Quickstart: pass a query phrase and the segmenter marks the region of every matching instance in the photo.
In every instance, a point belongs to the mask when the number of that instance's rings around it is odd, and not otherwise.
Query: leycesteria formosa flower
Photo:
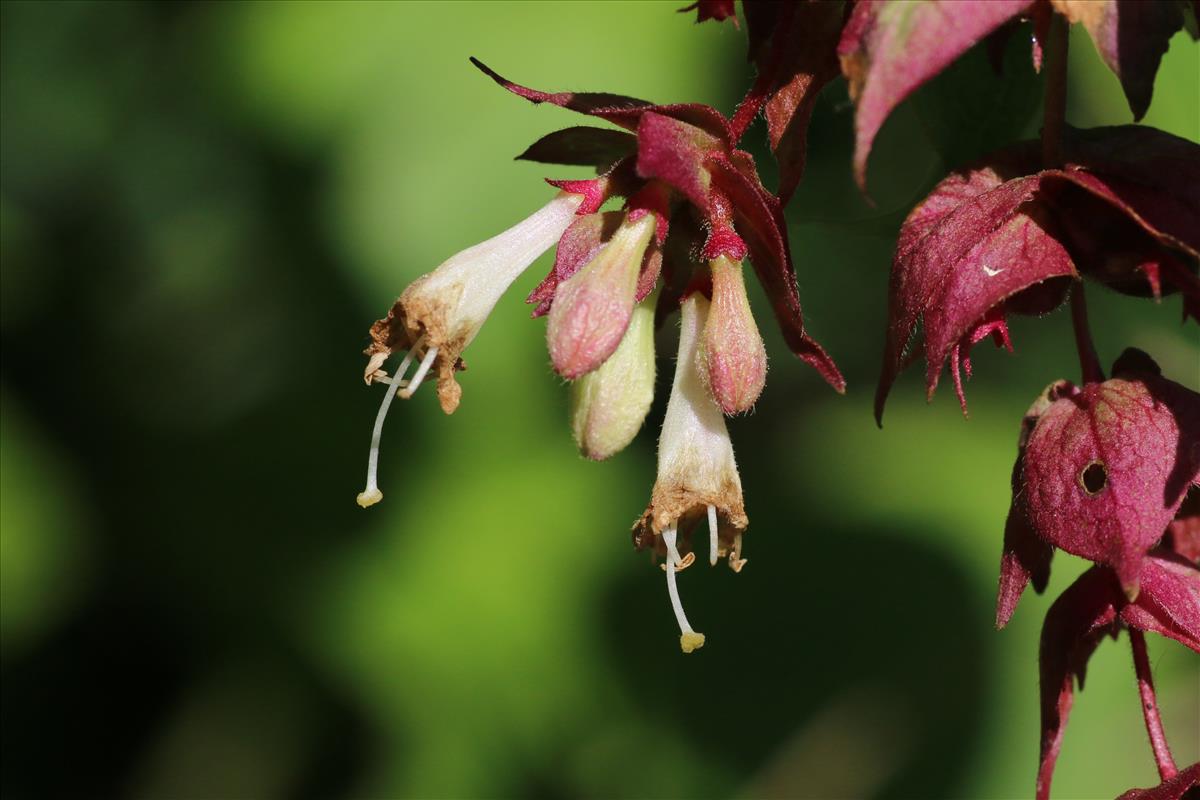
[[[695,560],[690,541],[695,525],[708,522],[710,563],[725,555],[734,570],[742,568],[741,536],[747,525],[740,481],[723,415],[748,412],[763,391],[767,368],[765,347],[749,304],[743,273],[748,262],[765,290],[788,347],[840,392],[845,384],[833,361],[804,328],[781,202],[763,187],[750,154],[737,149],[729,120],[710,107],[696,104],[658,105],[607,93],[547,93],[514,84],[476,61],[477,66],[505,89],[534,103],[549,103],[614,124],[622,130],[574,126],[544,136],[519,155],[522,160],[594,167],[597,178],[549,182],[562,191],[545,208],[497,237],[460,253],[404,291],[386,317],[372,326],[365,379],[387,385],[373,432],[367,486],[357,499],[364,508],[382,499],[376,476],[382,425],[394,396],[411,397],[432,370],[436,370],[439,400],[447,414],[456,408],[462,395],[453,373],[463,368],[461,356],[502,294],[539,255],[558,243],[552,270],[528,297],[535,317],[544,316],[551,365],[571,386],[571,427],[582,455],[597,461],[611,457],[632,441],[652,405],[654,379],[654,328],[663,316],[681,310],[680,354],[659,445],[659,471],[649,508],[636,527],[635,544],[666,557],[669,593],[681,627],[684,652],[699,648],[705,639],[690,628],[679,600],[675,573]],[[387,358],[404,351],[405,356],[391,377],[383,370]],[[732,4],[715,4],[713,17],[732,15]],[[624,198],[620,210],[599,210],[609,199]]]
[[[683,652],[690,653],[704,644],[705,636],[693,630],[681,605],[676,584],[676,573],[695,561],[694,528],[707,523],[709,562],[712,566],[724,555],[736,573],[746,562],[741,557],[742,535],[748,523],[732,445],[720,408],[714,403],[702,362],[702,341],[711,303],[699,292],[693,292],[683,301],[679,348],[674,379],[659,441],[657,475],[649,506],[634,527],[632,536],[638,549],[652,548],[656,554],[664,556],[669,595],[681,632],[680,644]]]
[[[406,399],[414,395],[432,368],[437,370],[437,393],[443,410],[449,415],[457,408],[462,393],[453,373],[462,368],[461,353],[473,340],[503,293],[538,257],[556,243],[584,202],[584,196],[563,191],[533,215],[493,238],[458,253],[431,272],[412,282],[384,317],[371,326],[365,379],[367,383],[380,382],[387,386],[373,429],[366,488],[358,497],[359,506],[368,507],[383,499],[377,483],[378,454],[383,424],[392,401],[397,394]],[[407,353],[391,377],[381,368],[395,352]],[[405,377],[412,364],[417,366],[410,379]]]

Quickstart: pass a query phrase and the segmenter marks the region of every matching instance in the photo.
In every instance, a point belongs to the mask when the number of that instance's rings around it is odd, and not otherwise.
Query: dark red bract
[[[1127,351],[1115,365],[1113,379],[1079,388],[1062,380],[1047,389],[1026,415],[1013,474],[1013,498],[1006,527],[997,610],[997,625],[1006,625],[1026,584],[1031,581],[1040,592],[1048,576],[1051,546],[1112,568],[1129,596],[1137,595],[1144,556],[1172,525],[1190,488],[1200,482],[1200,395],[1162,377],[1153,362],[1140,351]],[[1190,548],[1191,537],[1181,523],[1177,540]]]
[[[1039,170],[1039,148],[1034,142],[1013,146],[943,180],[908,217],[900,231],[889,288],[889,317],[883,365],[876,396],[876,417],[881,419],[887,396],[899,373],[924,351],[928,394],[931,398],[947,360],[965,413],[960,365],[969,373],[969,348],[987,335],[1009,347],[1004,318],[1010,313],[1043,314],[1061,304],[1072,281],[1086,277],[1123,291],[1159,295],[1174,288],[1183,294],[1185,313],[1200,317],[1200,145],[1149,128],[1126,126],[1070,134],[1066,149],[1068,163],[1061,169]],[[923,328],[923,348],[911,346],[919,326]]]
[[[668,229],[678,230],[676,237],[700,236],[684,243],[686,249],[703,253],[706,260],[723,254],[738,261],[747,253],[770,300],[783,336],[793,353],[812,366],[835,389],[843,392],[845,383],[834,361],[805,330],[781,202],[763,186],[751,156],[733,146],[737,136],[724,116],[711,107],[699,104],[656,105],[630,97],[606,93],[542,92],[511,82],[473,58],[476,66],[509,91],[535,103],[549,103],[616,124],[634,133],[579,126],[548,135],[526,150],[520,157],[545,162],[593,166],[603,172],[604,191],[592,191],[605,197],[620,195],[630,198],[629,207],[636,209],[640,204],[660,216],[659,237],[654,250],[648,254],[643,273],[657,278],[663,248],[668,247]],[[568,278],[605,241],[604,224],[597,219],[578,222],[568,231],[552,272],[529,297],[537,316],[550,310],[557,285]],[[681,214],[695,216],[699,225],[676,225]],[[646,279],[639,287],[639,297],[648,293],[655,283]],[[686,208],[673,199],[685,199]]]

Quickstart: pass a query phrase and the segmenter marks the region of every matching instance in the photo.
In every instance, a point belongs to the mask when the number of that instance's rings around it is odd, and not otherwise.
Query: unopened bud
[[[653,399],[655,375],[654,331],[654,312],[657,294],[651,294],[635,307],[626,332],[615,352],[598,368],[573,383],[571,389],[571,419],[574,436],[582,455],[593,460],[605,460],[625,448],[637,434],[650,408]]]
[[[752,314],[743,279],[741,264],[722,256],[710,261],[712,276],[712,302],[703,333],[703,355],[710,388],[715,401],[726,415],[748,411],[758,399],[765,383],[767,364],[766,351]]]
[[[557,289],[549,315],[547,330],[548,347],[555,370],[565,378],[573,380],[596,369],[612,355],[622,340],[633,312],[638,277],[644,252],[655,229],[655,215],[647,214],[632,222],[626,220],[609,241],[589,262]]]

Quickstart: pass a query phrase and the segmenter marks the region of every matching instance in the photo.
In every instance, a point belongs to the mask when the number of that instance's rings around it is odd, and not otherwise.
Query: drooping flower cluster
[[[618,129],[576,126],[543,136],[519,157],[529,161],[594,167],[596,179],[549,181],[560,193],[535,214],[494,238],[459,253],[409,286],[370,332],[365,380],[387,385],[372,435],[367,485],[357,500],[364,508],[382,500],[377,474],[382,426],[394,397],[410,398],[433,371],[443,411],[453,413],[462,395],[454,373],[464,368],[462,355],[503,293],[544,252],[557,245],[552,270],[528,297],[535,317],[546,316],[547,347],[554,370],[571,383],[571,426],[582,455],[598,461],[616,454],[634,438],[651,408],[655,376],[654,323],[679,309],[682,319],[676,373],[659,442],[659,468],[649,507],[634,527],[634,545],[664,558],[670,599],[679,623],[684,653],[700,647],[705,638],[691,628],[680,604],[675,573],[695,561],[696,526],[707,524],[709,564],[724,556],[735,571],[742,569],[742,535],[748,524],[733,449],[723,417],[751,410],[763,390],[767,371],[766,350],[746,293],[744,266],[748,259],[769,297],[788,346],[840,392],[845,384],[832,360],[804,328],[780,201],[762,186],[750,155],[738,149],[730,121],[710,107],[696,104],[664,106],[612,94],[542,92],[512,83],[475,60],[475,65],[508,91],[535,103],[550,103],[618,125]],[[389,358],[404,355],[391,376],[384,369]],[[620,210],[602,209],[619,198]]]
[[[682,609],[676,575],[704,552],[739,572],[748,517],[725,417],[751,410],[766,384],[766,350],[745,291],[747,262],[765,290],[786,345],[840,393],[845,384],[834,362],[804,329],[783,209],[800,184],[807,158],[806,132],[819,92],[843,74],[856,108],[852,175],[865,193],[870,150],[891,111],[977,44],[994,50],[1021,25],[1031,25],[1031,63],[1047,74],[1042,140],[1014,144],[952,172],[910,213],[900,232],[889,289],[889,322],[875,406],[877,422],[898,374],[924,353],[930,398],[947,363],[964,415],[971,348],[985,338],[1012,350],[1007,322],[1011,314],[1044,314],[1069,301],[1084,375],[1082,384],[1054,383],[1024,417],[1004,544],[996,623],[1003,628],[1027,583],[1044,590],[1054,547],[1095,562],[1053,605],[1041,634],[1042,740],[1037,796],[1046,798],[1076,680],[1101,636],[1129,630],[1148,732],[1163,784],[1124,797],[1177,800],[1200,782],[1200,764],[1177,771],[1162,732],[1142,635],[1147,629],[1200,649],[1200,397],[1163,376],[1147,355],[1128,350],[1105,381],[1088,332],[1083,280],[1139,297],[1181,293],[1185,318],[1200,316],[1200,145],[1134,124],[1077,131],[1064,123],[1067,24],[1081,23],[1120,82],[1136,120],[1146,112],[1166,42],[1185,24],[1196,38],[1195,5],[1168,0],[863,0],[852,2],[743,0],[741,13],[757,78],[731,117],[699,104],[657,105],[612,93],[542,92],[508,81],[473,58],[475,65],[503,88],[535,104],[550,103],[616,126],[573,126],[541,137],[519,159],[596,168],[595,179],[547,181],[560,191],[547,205],[506,232],[460,253],[409,286],[371,331],[365,380],[387,385],[373,431],[364,508],[382,499],[376,476],[382,424],[395,395],[410,398],[433,372],[442,409],[451,414],[460,402],[463,353],[500,297],[541,254],[556,246],[553,268],[526,300],[545,321],[550,362],[571,385],[571,429],[584,457],[608,459],[633,440],[653,404],[656,326],[680,311],[679,350],[658,447],[658,472],[648,508],[633,527],[633,544],[661,558],[684,653],[704,645]],[[760,113],[780,177],[774,193],[764,187],[753,158],[737,144]],[[732,0],[701,0],[686,7],[699,21],[739,21]],[[390,376],[385,363],[404,354]]]

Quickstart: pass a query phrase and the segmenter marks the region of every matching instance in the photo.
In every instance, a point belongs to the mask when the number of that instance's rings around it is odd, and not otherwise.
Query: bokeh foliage
[[[741,31],[693,23],[667,3],[326,3],[160,4],[8,2],[0,5],[0,329],[3,335],[0,429],[1,788],[6,796],[271,797],[1016,797],[1031,791],[1037,750],[1036,638],[1048,598],[1029,596],[1003,634],[992,630],[992,604],[1018,419],[1043,385],[1078,372],[1066,313],[1014,324],[1015,355],[979,350],[966,423],[946,390],[927,408],[917,374],[895,389],[882,432],[871,419],[891,249],[903,213],[947,168],[1015,135],[1036,135],[1039,85],[1013,37],[1001,79],[977,52],[897,112],[880,135],[872,162],[873,208],[850,180],[851,106],[839,81],[824,95],[814,118],[808,174],[791,210],[793,246],[810,327],[843,366],[851,391],[837,398],[765,328],[774,368],[755,414],[731,422],[752,522],[743,574],[695,567],[680,578],[691,616],[710,643],[691,658],[680,655],[659,569],[632,554],[627,530],[649,495],[664,392],[635,447],[601,466],[576,456],[566,426],[566,393],[547,365],[541,329],[520,302],[549,259],[524,276],[469,350],[462,409],[446,419],[428,394],[400,407],[384,436],[383,504],[367,513],[355,507],[377,395],[358,380],[366,328],[410,279],[545,202],[544,168],[510,158],[571,115],[506,96],[467,64],[471,54],[536,87],[604,89],[662,101],[703,101],[729,111],[749,82]],[[1075,709],[1056,779],[1056,797],[1089,798],[1156,782],[1125,643],[1101,646]],[[1180,328],[1178,298],[1155,304],[1092,291],[1093,319],[1103,360],[1132,344],[1153,353],[1171,377],[1198,387],[1196,327]],[[1150,639],[1167,729],[1179,761],[1200,755],[1200,693],[1192,654]],[[1197,140],[1200,57],[1182,33],[1166,55],[1146,123]],[[1079,126],[1128,122],[1122,93],[1084,35],[1072,37],[1069,121]],[[1059,556],[1048,596],[1066,586],[1082,565]],[[1011,113],[995,114],[962,86],[975,85]],[[962,138],[946,132],[956,113],[977,121]]]

